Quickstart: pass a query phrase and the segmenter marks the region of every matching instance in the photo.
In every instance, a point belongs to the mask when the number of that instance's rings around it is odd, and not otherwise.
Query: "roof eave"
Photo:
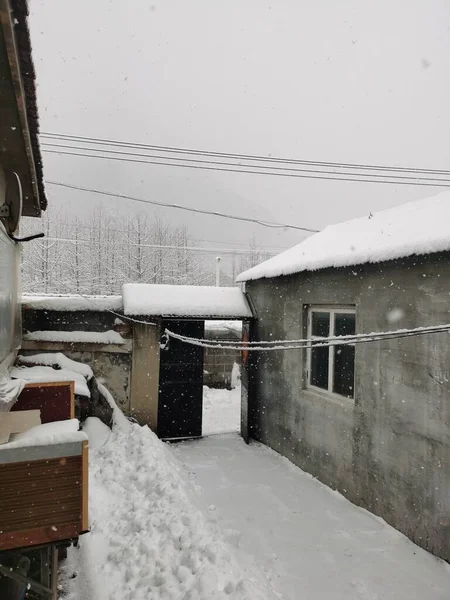
[[[24,193],[22,214],[25,216],[40,216],[42,210],[45,209],[45,199],[41,199],[38,184],[38,180],[35,161],[35,153],[31,139],[29,123],[27,112],[26,96],[23,83],[23,76],[20,64],[20,56],[15,31],[15,27],[13,19],[13,11],[10,0],[0,0],[0,15],[7,56],[16,100],[16,105],[19,116],[23,142],[25,149],[25,159],[27,163],[29,180],[28,182],[23,182]],[[27,193],[27,189],[31,192],[31,196]]]

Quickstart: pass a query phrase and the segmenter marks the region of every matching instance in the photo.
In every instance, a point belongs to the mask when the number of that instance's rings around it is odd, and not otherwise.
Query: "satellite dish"
[[[23,200],[22,187],[19,176],[15,172],[11,172],[7,177],[6,185],[5,204],[0,209],[4,209],[5,213],[2,220],[10,234],[13,234],[17,230],[22,213]]]

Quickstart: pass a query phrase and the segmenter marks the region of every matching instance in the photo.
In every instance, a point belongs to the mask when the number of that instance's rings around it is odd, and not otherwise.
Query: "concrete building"
[[[419,545],[446,560],[450,559],[450,338],[447,331],[347,345],[252,353],[248,424],[251,437],[268,445],[355,503],[380,516]],[[434,198],[412,203],[347,223],[329,227],[292,249],[242,274],[237,280],[246,282],[246,291],[256,315],[252,341],[283,340],[348,335],[446,325],[450,322],[450,193],[446,192]]]

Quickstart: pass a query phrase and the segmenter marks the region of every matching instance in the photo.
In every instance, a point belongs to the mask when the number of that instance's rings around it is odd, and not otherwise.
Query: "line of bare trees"
[[[24,244],[22,266],[22,284],[24,293],[56,293],[111,294],[120,293],[122,284],[131,282],[202,285],[215,285],[214,255],[188,249],[199,245],[190,236],[186,227],[175,227],[164,221],[144,213],[138,213],[124,216],[112,213],[100,205],[90,216],[82,218],[50,211],[44,215],[38,229],[44,232],[46,237]],[[226,271],[222,273],[221,285],[234,285],[235,276],[240,272],[266,259],[268,254],[260,251],[254,242],[250,242],[247,254],[231,254],[225,261]],[[35,219],[23,219],[21,227],[21,236],[37,232]],[[161,248],[148,246],[174,246],[177,248]]]

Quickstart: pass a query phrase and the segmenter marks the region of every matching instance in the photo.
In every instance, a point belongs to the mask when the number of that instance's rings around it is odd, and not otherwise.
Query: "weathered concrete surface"
[[[159,388],[160,354],[160,325],[147,325],[135,323],[133,327],[133,347],[130,401],[130,414],[137,419],[141,425],[147,424],[153,431],[157,430]]]
[[[450,561],[450,337],[448,333],[430,335],[357,345],[355,363],[355,402],[305,390],[306,352],[294,350],[258,354],[255,370],[255,387],[249,409],[251,436],[265,443],[356,503],[379,515],[424,548]],[[255,340],[306,338],[306,309],[309,304],[356,305],[356,331],[361,333],[450,323],[450,252],[435,255],[343,269],[331,269],[247,283],[247,291],[256,310]],[[389,312],[399,307],[405,315],[393,324],[389,319]]]

